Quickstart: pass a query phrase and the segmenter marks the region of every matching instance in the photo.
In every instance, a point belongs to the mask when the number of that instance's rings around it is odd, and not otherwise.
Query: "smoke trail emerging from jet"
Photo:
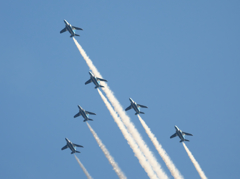
[[[120,104],[113,94],[113,93],[110,89],[106,83],[102,82],[104,87],[103,90],[105,93],[107,97],[113,106],[116,112],[118,113],[127,129],[130,133],[134,139],[137,143],[143,153],[149,162],[153,169],[156,173],[159,178],[166,179],[168,178],[164,171],[162,169],[160,165],[157,161],[148,147],[137,130],[132,122],[131,122],[129,117],[128,117]],[[100,78],[102,78],[102,77],[85,52],[77,41],[73,38],[74,41],[81,54],[89,67],[92,71],[94,75]]]
[[[106,98],[99,89],[97,89],[99,94],[100,95],[102,99],[109,111],[115,122],[116,122],[124,137],[128,142],[128,143],[133,151],[136,157],[138,158],[139,162],[147,174],[148,174],[149,178],[153,179],[157,179],[158,178],[152,169],[150,165],[143,154],[142,153],[138,147],[138,146],[132,137],[128,132],[121,120],[116,113],[109,102],[108,102]]]
[[[93,135],[99,146],[102,150],[104,154],[108,160],[109,162],[112,166],[114,170],[120,179],[125,179],[127,178],[121,170],[117,163],[115,162],[113,157],[112,157],[107,149],[98,136],[95,131],[91,128],[90,124],[89,124],[86,122],[88,126],[89,129]]]
[[[162,147],[155,136],[154,135],[151,131],[150,129],[145,122],[140,116],[141,115],[137,115],[141,123],[147,134],[151,140],[159,154],[162,158],[166,165],[170,171],[172,175],[175,179],[183,179],[183,177],[175,166],[166,152]]]
[[[207,178],[201,168],[197,161],[196,161],[194,157],[190,151],[187,147],[183,141],[182,143],[188,155],[195,167],[201,178],[202,179],[207,179]]]
[[[75,158],[79,164],[83,171],[87,177],[88,179],[92,179],[92,178],[86,169],[80,161],[74,153]]]

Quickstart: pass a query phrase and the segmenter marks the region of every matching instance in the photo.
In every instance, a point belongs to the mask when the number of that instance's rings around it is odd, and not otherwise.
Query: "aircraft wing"
[[[63,146],[61,150],[64,150],[68,148],[68,146],[66,144],[64,147]]]
[[[79,30],[83,30],[83,29],[78,27],[72,26],[73,28]]]
[[[83,146],[76,144],[73,143],[73,145],[79,147],[83,147]]]
[[[85,82],[85,85],[91,83],[92,81],[90,78],[89,80]]]
[[[99,78],[96,79],[98,80],[107,82],[107,80]]]
[[[75,118],[81,116],[80,112],[78,113],[73,117]]]
[[[67,29],[66,27],[59,32],[62,33],[68,30]]]
[[[133,107],[131,105],[124,110],[127,111],[131,109]]]
[[[97,114],[87,111],[85,111],[86,113],[91,115],[95,115]]]
[[[184,135],[194,136],[192,134],[184,132],[181,133]]]
[[[139,106],[143,108],[148,108],[148,107],[143,105],[137,104]]]
[[[177,136],[177,133],[173,134],[170,138],[173,138]]]

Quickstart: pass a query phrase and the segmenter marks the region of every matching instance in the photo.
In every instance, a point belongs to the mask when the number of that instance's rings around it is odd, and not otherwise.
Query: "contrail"
[[[175,166],[166,152],[162,147],[155,136],[154,135],[151,131],[150,129],[145,122],[140,116],[141,115],[137,115],[141,123],[147,134],[151,140],[159,154],[162,158],[166,165],[170,171],[172,175],[175,179],[183,179],[183,177]]]
[[[134,139],[137,143],[143,153],[149,162],[153,169],[156,173],[159,178],[165,179],[169,178],[167,176],[148,147],[137,130],[132,122],[131,122],[129,117],[128,117],[120,104],[113,94],[113,93],[110,89],[107,84],[103,82],[104,86],[103,90],[105,93],[107,97],[113,106],[116,112],[118,113],[127,129],[130,133]],[[81,54],[89,67],[94,74],[94,75],[99,77],[102,78],[102,77],[85,52],[77,41],[73,38],[74,41]]]
[[[152,169],[150,165],[143,154],[142,153],[138,147],[138,146],[132,137],[128,132],[121,120],[118,116],[116,112],[114,110],[111,105],[106,98],[99,89],[97,89],[99,94],[109,111],[114,120],[117,124],[124,137],[128,142],[128,143],[133,151],[135,155],[138,159],[140,164],[151,179],[156,179],[158,178]]]
[[[202,179],[207,179],[207,178],[201,168],[197,161],[196,161],[194,157],[190,151],[187,147],[183,141],[182,143],[188,155],[195,167],[197,171]]]
[[[91,128],[90,124],[89,124],[86,122],[88,126],[89,129],[93,135],[99,146],[102,150],[104,154],[108,160],[109,162],[112,166],[114,170],[120,179],[127,179],[127,178],[121,170],[117,163],[115,162],[113,157],[112,157],[107,149],[98,136],[95,131]]]
[[[80,161],[74,153],[75,158],[79,164],[83,171],[87,177],[88,179],[92,179],[92,178],[86,169]]]

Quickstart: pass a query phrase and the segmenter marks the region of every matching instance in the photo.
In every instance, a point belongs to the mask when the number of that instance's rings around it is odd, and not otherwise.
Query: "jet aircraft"
[[[88,114],[92,115],[96,115],[97,114],[87,111],[85,111],[79,104],[78,106],[79,110],[79,114],[78,112],[74,117],[75,118],[82,115],[84,119],[84,123],[85,122],[88,120],[94,121],[92,119],[88,118]]]
[[[99,78],[98,78],[92,74],[93,73],[89,71],[90,77],[90,78],[86,83],[85,81],[85,85],[91,83],[92,82],[96,85],[95,88],[95,89],[99,87],[105,87],[101,85],[100,86],[100,81],[104,81],[107,82],[107,80]]]
[[[67,143],[64,147],[63,146],[61,150],[64,150],[68,148],[72,151],[71,154],[77,153],[81,153],[75,149],[77,148],[75,147],[83,147],[83,146],[76,144],[72,143],[69,139],[65,138],[65,139],[67,142]]]
[[[135,102],[130,98],[129,99],[131,103],[130,106],[125,109],[125,111],[130,110],[132,108],[136,111],[135,115],[142,113],[140,114],[145,114],[145,113],[140,111],[140,107],[145,108],[149,108],[146,106],[138,104]]]
[[[177,136],[181,139],[180,142],[186,141],[190,141],[186,139],[185,140],[185,135],[193,136],[193,135],[189,133],[183,132],[175,125],[174,128],[175,126],[176,131],[177,132],[170,137],[171,138],[173,138]]]
[[[66,31],[70,31],[68,32],[72,35],[69,37],[77,36],[81,36],[77,34],[76,35],[75,30],[84,30],[81,28],[73,26],[70,24],[65,20],[64,21],[65,25],[66,24],[65,28],[60,31],[60,33],[62,33]]]

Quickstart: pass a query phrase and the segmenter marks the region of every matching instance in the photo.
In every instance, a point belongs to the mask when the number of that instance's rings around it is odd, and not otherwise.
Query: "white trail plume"
[[[120,104],[113,94],[113,93],[110,89],[106,83],[102,82],[104,85],[103,91],[104,91],[107,97],[113,106],[116,112],[118,113],[127,129],[130,133],[140,148],[140,149],[147,159],[159,178],[163,179],[167,179],[168,177],[163,170],[144,141],[132,122],[131,122],[129,117],[128,117]],[[77,41],[73,38],[74,41],[81,54],[89,67],[94,74],[96,76],[102,78],[102,77],[85,52]]]
[[[128,142],[128,143],[133,151],[135,155],[138,159],[140,164],[151,179],[156,179],[158,178],[152,169],[150,165],[143,154],[142,153],[138,147],[138,146],[132,137],[128,132],[121,120],[118,116],[116,112],[114,110],[111,105],[107,100],[106,98],[99,89],[97,89],[99,93],[99,94],[109,111],[114,120],[117,124],[124,137]]]
[[[183,179],[183,177],[175,166],[166,152],[162,147],[155,136],[154,135],[151,131],[150,129],[145,122],[140,116],[141,115],[137,115],[141,123],[147,134],[151,140],[159,154],[162,158],[166,165],[170,171],[172,175],[175,179]]]
[[[80,161],[74,153],[75,158],[79,164],[83,171],[87,177],[88,179],[92,179],[92,178],[86,169]]]
[[[182,143],[188,155],[195,167],[201,178],[202,179],[207,179],[207,178],[202,170],[200,166],[190,151],[187,147],[183,141]]]
[[[127,179],[127,178],[121,170],[117,163],[115,162],[113,157],[112,157],[107,149],[100,139],[96,133],[88,123],[86,122],[88,126],[89,129],[93,135],[99,146],[108,160],[109,162],[112,166],[114,170],[120,179]]]

